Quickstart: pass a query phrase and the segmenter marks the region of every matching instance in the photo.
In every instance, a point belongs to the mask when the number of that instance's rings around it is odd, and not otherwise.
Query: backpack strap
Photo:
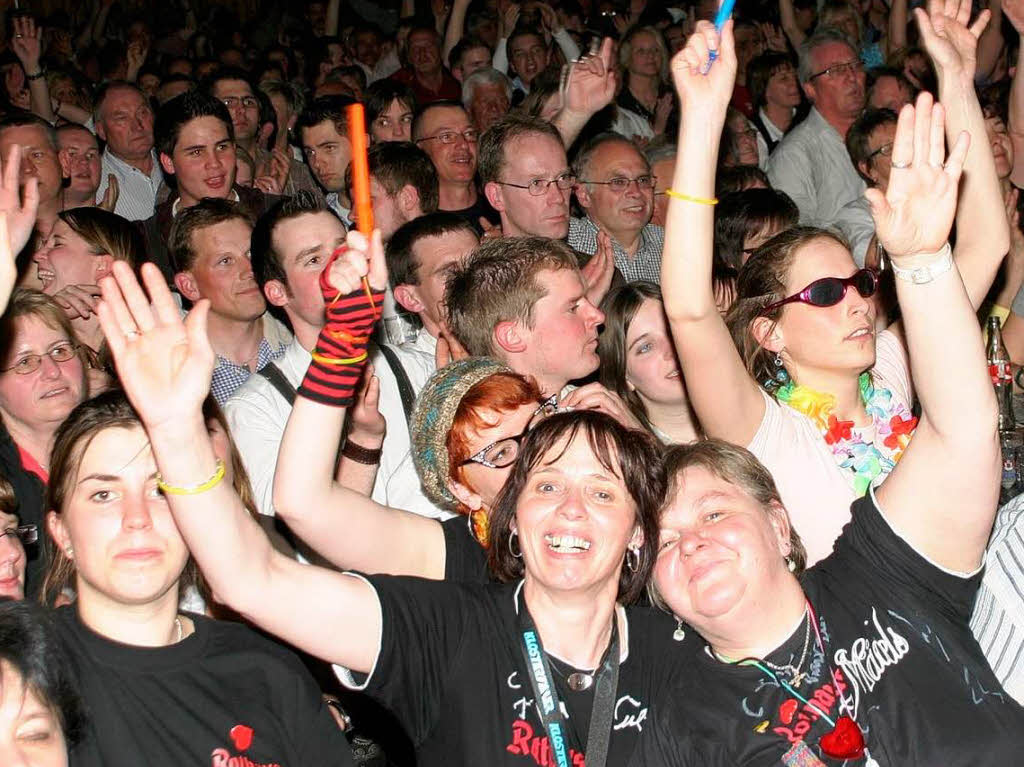
[[[293,387],[279,367],[275,363],[270,361],[256,372],[271,384],[292,407],[297,396],[295,387]]]

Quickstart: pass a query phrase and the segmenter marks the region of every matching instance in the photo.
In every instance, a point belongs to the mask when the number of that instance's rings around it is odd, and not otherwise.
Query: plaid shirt
[[[218,403],[222,406],[240,386],[246,382],[253,373],[247,365],[240,365],[218,354],[211,384],[211,392]],[[264,325],[264,336],[260,342],[256,360],[256,371],[260,370],[267,364],[282,357],[291,339],[287,329],[266,313],[262,318]]]
[[[641,232],[640,241],[635,255],[631,258],[623,249],[617,241],[612,240],[615,265],[626,281],[644,280],[660,285],[661,259],[664,241],[664,228],[653,224],[647,224]],[[576,250],[591,255],[596,252],[598,228],[589,218],[571,218],[567,243]]]

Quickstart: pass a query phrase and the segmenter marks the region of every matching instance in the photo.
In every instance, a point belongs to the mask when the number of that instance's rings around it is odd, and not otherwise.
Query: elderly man
[[[799,207],[801,224],[824,226],[832,224],[840,210],[863,193],[865,185],[850,160],[844,144],[846,133],[865,107],[865,76],[862,62],[845,37],[833,30],[825,29],[807,38],[801,46],[798,74],[805,94],[813,106],[805,120],[785,136],[769,159],[768,173],[772,186],[787,193]]]
[[[392,79],[409,86],[413,89],[418,104],[423,105],[445,100],[457,100],[461,95],[459,82],[442,66],[441,51],[441,42],[437,31],[431,27],[421,26],[412,29],[408,35],[406,56],[409,64],[394,74]]]
[[[148,98],[135,84],[124,81],[113,81],[101,86],[94,103],[94,119],[97,136],[107,143],[102,156],[100,183],[96,191],[95,202],[101,202],[106,194],[109,176],[113,175],[118,185],[117,203],[113,212],[129,220],[146,220],[154,214],[158,191],[163,180],[162,169],[154,149],[154,114]]]
[[[584,218],[573,218],[570,223],[568,241],[570,246],[584,253],[594,254],[598,245],[598,234],[601,229],[611,237],[615,266],[627,281],[646,280],[659,284],[664,228],[650,223],[653,213],[655,180],[648,161],[632,142],[616,133],[606,133],[593,137],[580,148],[575,160],[576,198],[586,214]]]
[[[464,80],[462,88],[462,103],[478,131],[482,133],[508,113],[512,92],[512,82],[503,74],[493,69],[479,69]]]

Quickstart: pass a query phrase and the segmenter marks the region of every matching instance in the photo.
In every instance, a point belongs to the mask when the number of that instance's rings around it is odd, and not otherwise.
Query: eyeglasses
[[[894,145],[892,141],[888,143],[884,144],[869,154],[867,159],[870,160],[879,155],[886,156],[891,156]]]
[[[818,307],[828,307],[838,304],[844,297],[848,288],[853,286],[864,299],[874,295],[878,287],[878,276],[873,270],[864,268],[859,270],[848,278],[828,277],[814,281],[798,293],[768,305],[761,310],[762,315],[786,304],[797,302],[809,304]]]
[[[520,189],[527,189],[531,196],[541,196],[547,192],[551,184],[555,184],[559,190],[567,190],[573,187],[576,181],[576,175],[570,172],[566,172],[553,179],[533,179],[529,183],[524,185],[501,181],[496,182],[502,185]]]
[[[522,441],[535,425],[546,417],[562,410],[558,405],[558,394],[556,393],[543,402],[534,413],[525,430],[518,435],[501,439],[488,445],[469,458],[461,462],[458,466],[464,466],[470,463],[477,463],[488,468],[504,468],[513,464],[518,457]]]
[[[467,143],[476,143],[479,133],[475,128],[468,128],[460,132],[454,131],[442,131],[434,136],[424,137],[416,140],[416,143],[429,140],[438,140],[443,144],[454,144],[460,135]]]
[[[821,71],[811,75],[808,79],[812,80],[821,76],[826,76],[830,79],[838,79],[847,75],[855,75],[861,73],[865,67],[862,61],[857,60],[833,65]]]
[[[246,97],[226,97],[221,100],[228,110],[234,110],[240,106],[245,109],[257,108],[259,104],[258,99],[253,96],[248,96]]]
[[[12,371],[18,375],[26,375],[36,372],[41,366],[43,356],[47,356],[55,363],[64,363],[76,356],[79,348],[77,344],[65,342],[56,345],[49,349],[44,355],[34,354],[28,354],[18,359],[12,366],[0,369],[0,373]]]
[[[653,189],[657,180],[656,176],[648,175],[642,175],[633,179],[626,177],[616,177],[606,181],[585,181],[582,183],[600,185],[608,185],[614,193],[619,194],[626,192],[631,184],[635,183],[639,191],[644,191]]]
[[[23,545],[35,543],[38,539],[38,529],[36,525],[24,525],[22,526],[5,528],[0,533],[0,538],[11,535],[17,537]]]

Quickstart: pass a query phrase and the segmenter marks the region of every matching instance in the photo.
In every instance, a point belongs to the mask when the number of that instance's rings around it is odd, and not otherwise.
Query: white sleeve
[[[492,67],[506,75],[508,75],[507,38],[503,38],[498,41],[492,59]]]
[[[580,56],[581,52],[578,46],[565,28],[561,28],[553,33],[553,38],[559,46],[566,60],[570,62],[577,60]]]
[[[275,514],[272,497],[277,458],[290,409],[284,409],[285,402],[274,389],[265,393],[248,391],[242,397],[232,397],[225,405],[225,413],[232,435],[250,479],[255,501],[260,513],[271,516]],[[270,397],[281,399],[281,407],[277,406]]]

